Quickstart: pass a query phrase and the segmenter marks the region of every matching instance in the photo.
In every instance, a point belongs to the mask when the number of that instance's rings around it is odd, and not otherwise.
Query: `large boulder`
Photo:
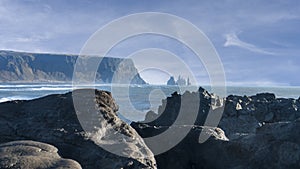
[[[146,119],[141,122],[153,126],[170,126],[177,120],[176,125],[187,125],[188,122],[190,126],[191,125],[203,125],[212,104],[213,103],[218,104],[222,103],[221,99],[217,99],[218,101],[213,100],[214,97],[209,92],[202,88],[198,88],[200,89],[196,92],[192,92],[186,91],[183,95],[174,92],[171,97],[167,97],[166,99],[162,100],[162,105],[160,105],[156,114],[150,111],[146,114]],[[187,111],[194,111],[198,111],[192,113],[196,116],[193,120],[188,116],[182,117],[179,119],[178,117],[182,112],[187,114]]]
[[[80,164],[75,161],[68,159],[61,158],[58,153],[58,149],[51,145],[39,142],[31,141],[28,140],[24,141],[17,141],[0,144],[0,168],[3,169],[20,169],[18,168],[25,169],[81,169]]]
[[[29,101],[13,101],[0,104],[0,143],[18,140],[33,140],[48,143],[58,148],[61,157],[73,159],[79,162],[83,168],[120,169],[118,168],[143,169],[149,169],[156,168],[156,163],[153,155],[137,132],[117,116],[118,107],[112,97],[110,92],[102,91],[91,89],[81,89],[65,94],[59,94],[47,96],[42,98]],[[74,107],[72,95],[77,98],[76,111]],[[91,92],[96,97],[90,97]]]

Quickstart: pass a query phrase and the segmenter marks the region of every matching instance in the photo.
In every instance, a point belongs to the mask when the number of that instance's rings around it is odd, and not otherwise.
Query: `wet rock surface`
[[[75,160],[84,168],[88,168],[92,169],[96,168],[107,169],[127,168],[138,169],[143,168],[147,169],[156,168],[156,164],[152,152],[148,149],[143,140],[136,132],[133,128],[118,118],[116,114],[118,108],[109,92],[89,89],[74,90],[73,93],[52,95],[29,101],[13,101],[0,104],[0,143],[4,143],[19,140],[32,140],[50,144],[56,146],[61,157]],[[73,102],[72,95],[77,98],[77,108],[75,113]],[[89,97],[92,92],[96,97]],[[115,153],[123,154],[123,156],[116,155]]]

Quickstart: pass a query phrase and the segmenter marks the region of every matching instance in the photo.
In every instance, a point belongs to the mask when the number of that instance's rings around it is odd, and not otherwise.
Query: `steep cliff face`
[[[78,56],[74,55],[54,54],[45,54],[27,53],[7,51],[0,51],[0,82],[32,82],[30,81],[38,82],[67,82],[72,80],[73,73],[76,60]],[[100,64],[97,72],[96,81],[100,83],[111,83],[114,77],[114,82],[119,83],[146,84],[145,82],[139,75],[134,65],[133,61],[129,59],[113,58],[103,58]]]

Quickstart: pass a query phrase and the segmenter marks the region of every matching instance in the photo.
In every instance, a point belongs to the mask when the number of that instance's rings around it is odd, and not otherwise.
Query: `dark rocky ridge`
[[[148,149],[144,142],[134,129],[124,122],[120,120],[116,114],[118,107],[112,97],[110,92],[96,90],[82,89],[65,94],[51,95],[41,98],[29,101],[13,101],[0,104],[0,143],[4,143],[19,140],[33,140],[53,145],[58,148],[58,152],[63,158],[67,158],[75,160],[84,168],[91,169],[97,168],[106,169],[118,169],[122,168],[127,169],[156,169],[156,164],[152,152]],[[77,110],[79,115],[88,119],[83,123],[89,123],[93,126],[84,132],[78,120],[73,104],[72,95],[81,98],[81,109]],[[109,152],[105,148],[112,144],[123,148],[126,157],[122,157]],[[92,98],[88,97],[90,92],[94,92],[97,98]],[[86,104],[87,103],[92,103],[92,105]]]
[[[74,68],[75,63],[78,56],[74,55],[56,54],[47,54],[29,53],[6,51],[0,51],[0,81],[3,82],[64,82],[70,82],[72,79]],[[99,66],[96,76],[96,81],[99,83],[111,83],[113,75],[116,83],[120,83],[145,84],[146,82],[141,78],[136,69],[132,60],[128,59],[114,58],[110,58],[104,57]],[[133,79],[128,79],[129,77],[133,77]],[[86,76],[86,74],[81,76]]]
[[[131,124],[143,138],[152,137],[162,133],[171,128],[175,128],[179,132],[188,125],[192,125],[191,130],[183,140],[173,148],[166,152],[155,156],[157,162],[158,168],[165,169],[177,168],[182,169],[207,169],[220,168],[225,169],[232,168],[236,169],[273,168],[300,168],[300,118],[300,99],[296,99],[276,98],[274,94],[268,93],[263,93],[252,96],[228,96],[226,99],[220,98],[208,92],[202,88],[199,88],[198,92],[187,92],[182,95],[175,93],[170,97],[163,101],[157,114],[149,111],[144,122],[134,122]],[[185,117],[181,116],[183,119],[180,124],[174,123],[180,111],[181,103],[191,98],[198,99],[199,105],[198,115],[193,124],[185,124]],[[203,127],[204,122],[210,109],[213,109],[212,114],[217,113],[223,106],[224,112],[218,128]],[[203,129],[205,133],[213,136],[203,144],[199,143],[199,136]],[[155,150],[152,143],[145,141],[150,149]],[[157,140],[157,142],[166,142],[166,140]],[[189,116],[188,111],[186,111],[186,116]],[[206,133],[207,128],[211,131]]]

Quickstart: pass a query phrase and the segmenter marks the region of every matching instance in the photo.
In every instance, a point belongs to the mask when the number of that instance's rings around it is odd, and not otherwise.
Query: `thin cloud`
[[[264,54],[271,55],[275,55],[275,53],[268,51],[265,50],[254,45],[243,41],[239,39],[237,35],[234,33],[228,33],[230,34],[225,34],[226,43],[225,41],[224,45],[225,47],[234,46],[240,47],[241,48],[246,49],[253,52]]]
[[[19,42],[39,42],[41,41],[50,39],[50,36],[48,35],[40,36],[42,35],[35,35],[31,37],[20,37],[14,38],[10,41]]]
[[[227,81],[226,84],[228,86],[250,86],[261,87],[265,87],[282,86],[290,86],[290,84],[288,83],[277,82],[273,81],[263,80],[247,81],[244,81],[241,80],[237,81]]]

